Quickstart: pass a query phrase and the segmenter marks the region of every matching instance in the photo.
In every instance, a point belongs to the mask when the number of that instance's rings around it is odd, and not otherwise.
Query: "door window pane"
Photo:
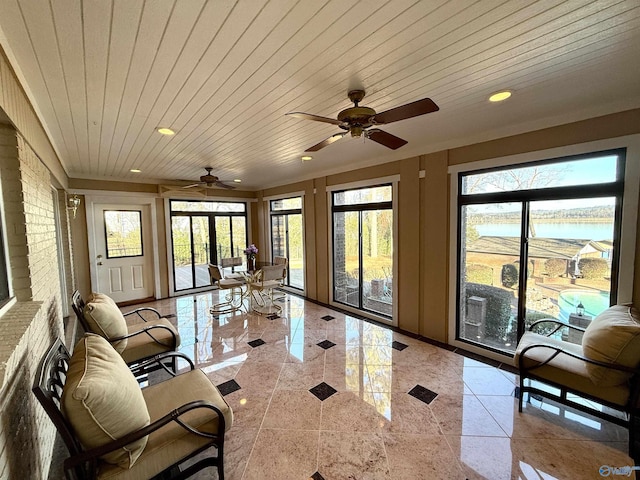
[[[287,284],[295,288],[304,289],[304,256],[303,251],[304,243],[302,219],[302,214],[293,214],[288,216],[288,237],[289,241],[288,250],[289,254],[288,257],[289,261],[288,266],[289,271],[286,280]]]
[[[362,212],[362,257],[363,285],[363,305],[365,309],[390,317],[392,313],[392,291],[393,287],[392,264],[392,254],[393,250],[392,239],[392,210],[375,210]]]
[[[182,216],[174,216],[172,219],[172,232],[173,255],[175,286],[175,291],[193,288],[192,261],[190,218]]]
[[[195,272],[195,287],[200,287],[210,285],[210,277],[208,271],[208,267],[210,255],[209,216],[191,216],[192,227],[193,247],[193,265]]]
[[[225,216],[215,217],[216,245],[218,264],[222,258],[232,258],[231,237],[231,222],[230,217]]]
[[[360,280],[359,223],[359,212],[334,212],[334,301],[360,308]]]
[[[122,211],[104,210],[104,217],[107,254],[107,258],[133,257],[142,255],[142,236],[141,215],[141,211]]]
[[[515,203],[463,206],[461,218],[460,281],[459,309],[460,315],[459,334],[461,338],[493,348],[511,350],[516,348],[511,336],[517,331],[517,326],[514,322],[517,312],[517,295],[519,284],[520,254],[520,231],[522,203]]]
[[[533,268],[528,281],[526,300],[526,326],[541,318],[556,318],[566,323],[573,323],[583,327],[611,304],[611,269],[612,265],[615,210],[615,197],[605,198],[531,202],[528,250],[529,261]],[[574,343],[581,343],[581,336],[574,331],[568,331],[568,339]],[[584,307],[583,319],[575,318],[579,303]]]

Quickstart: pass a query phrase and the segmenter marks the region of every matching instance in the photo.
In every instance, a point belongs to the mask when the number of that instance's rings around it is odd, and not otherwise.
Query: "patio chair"
[[[618,305],[609,308],[598,315],[586,329],[552,319],[544,319],[534,322],[518,343],[514,360],[520,374],[519,399],[519,410],[521,413],[525,395],[533,393],[625,427],[629,430],[629,454],[636,463],[640,462],[640,311],[630,306]],[[582,344],[571,343],[551,336],[566,328],[583,333]],[[570,398],[569,392],[607,407],[599,409]],[[536,387],[532,381],[538,381],[559,389],[559,394],[552,393],[547,389]],[[545,335],[535,333],[535,329],[542,324],[551,324],[553,328]],[[607,412],[610,408],[625,413],[624,418]]]
[[[69,457],[64,460],[63,466],[66,479],[146,480],[152,478],[185,478],[206,467],[217,466],[219,480],[224,480],[223,459],[225,433],[232,425],[233,413],[221,394],[201,370],[192,368],[187,372],[170,378],[161,383],[140,389],[133,375],[121,357],[103,337],[89,333],[76,344],[72,357],[59,338],[52,344],[40,362],[32,390],[60,434],[68,450]],[[188,467],[184,462],[210,448],[217,448],[217,456],[209,455]],[[184,356],[174,352],[165,354]]]
[[[274,308],[277,313],[282,312],[282,306],[274,304],[273,289],[280,287],[283,278],[285,274],[285,270],[282,265],[269,265],[261,268],[254,280],[248,282],[250,299],[252,303],[252,309],[257,313],[263,314],[272,313],[270,308]]]
[[[216,286],[221,290],[228,290],[224,297],[224,301],[215,304],[210,308],[210,313],[215,314],[234,312],[240,309],[243,304],[244,293],[243,288],[245,285],[244,276],[241,275],[241,279],[229,278],[224,277],[222,268],[216,265],[209,264],[208,267],[212,285]]]
[[[242,273],[236,272],[234,270],[235,267],[240,267],[243,265],[243,261],[242,257],[232,257],[228,258],[224,258],[220,260],[220,266],[223,268],[224,278],[237,280],[244,281],[244,277]],[[231,268],[231,272],[226,273],[226,269],[227,269]]]
[[[176,350],[180,344],[180,336],[174,325],[166,319],[161,317],[158,311],[149,307],[142,307],[123,314],[115,303],[109,296],[98,293],[92,293],[86,303],[76,289],[72,296],[72,307],[85,332],[97,333],[107,339],[121,355],[124,360],[130,367],[136,376],[148,373],[149,369],[140,369],[139,364],[159,354]],[[133,318],[133,324],[127,325],[127,317]]]

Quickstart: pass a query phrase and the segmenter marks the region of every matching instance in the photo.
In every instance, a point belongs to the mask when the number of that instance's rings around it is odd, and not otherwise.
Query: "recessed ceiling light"
[[[241,183],[243,181],[240,179],[234,179],[233,182],[237,183]]]
[[[500,91],[492,94],[489,98],[490,103],[491,102],[500,102],[505,100],[511,97],[512,95],[512,91],[508,90],[503,90],[505,91]]]
[[[135,169],[130,169],[130,172],[135,173],[141,173],[141,170],[139,169],[137,169],[133,168]]]
[[[169,128],[163,127],[161,127],[157,129],[158,133],[163,134],[161,135],[166,135],[170,136],[175,134],[175,131]]]
[[[311,156],[302,156],[301,159],[303,161],[308,161],[312,160],[313,157]]]

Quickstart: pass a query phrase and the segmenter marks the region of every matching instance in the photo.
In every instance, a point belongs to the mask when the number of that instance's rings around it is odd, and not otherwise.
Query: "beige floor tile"
[[[389,474],[389,467],[381,434],[367,433],[353,433],[320,431],[318,471],[326,480],[390,480],[394,479]]]
[[[321,401],[307,390],[275,390],[272,397],[262,425],[263,428],[269,428],[280,429],[285,428],[289,430],[319,430],[320,426],[321,405]]]
[[[383,437],[389,464],[390,476],[393,480],[413,480],[418,479],[441,480],[460,480],[465,478],[457,459],[443,435],[436,436],[386,433]]]
[[[318,459],[318,447],[319,431],[309,431],[274,429],[268,429],[262,428],[259,433],[248,461],[243,480],[307,480],[317,471]]]
[[[235,379],[243,389],[247,391],[270,392],[275,388],[282,369],[282,363],[275,363],[251,361],[247,361],[242,366],[236,375]]]
[[[384,416],[376,408],[376,403],[371,391],[362,391],[360,392],[338,392],[333,395],[322,402],[321,430],[326,430],[348,432],[364,432],[379,433],[385,421]]]
[[[276,386],[277,389],[292,390],[307,390],[317,385],[323,381],[324,367],[323,365],[315,363],[310,364],[284,363],[281,372],[279,379]]]
[[[374,392],[374,397],[376,400],[376,408],[384,417],[382,428],[383,432],[431,435],[440,435],[441,431],[438,423],[429,406],[423,402],[404,392]]]
[[[465,365],[462,375],[463,380],[472,392],[477,395],[514,395],[515,383],[504,375],[497,368],[475,367],[466,367]]]
[[[439,395],[436,399],[431,402],[430,407],[438,422],[444,435],[461,435],[480,436],[503,437],[507,436],[504,431],[484,407],[480,401],[473,395]]]

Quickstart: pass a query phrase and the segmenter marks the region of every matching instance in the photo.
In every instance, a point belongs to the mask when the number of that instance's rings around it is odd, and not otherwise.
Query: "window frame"
[[[617,303],[630,303],[633,297],[634,277],[634,265],[636,254],[636,229],[638,217],[638,197],[640,193],[640,134],[626,136],[568,145],[541,150],[533,150],[522,153],[479,160],[467,163],[457,163],[449,166],[448,173],[450,178],[449,225],[449,280],[448,311],[448,327],[447,340],[448,344],[500,361],[504,361],[505,353],[498,353],[466,343],[457,340],[457,305],[459,261],[458,256],[458,176],[464,172],[477,172],[481,170],[500,169],[510,166],[518,167],[526,163],[585,155],[589,155],[621,149],[626,149],[626,163],[624,173],[624,196],[620,214],[621,234],[619,251],[618,274],[615,280],[618,284]]]
[[[104,232],[105,238],[105,247],[106,253],[105,255],[107,259],[126,258],[144,257],[144,243],[142,223],[142,210],[106,210],[103,212],[104,218],[103,217],[105,228]],[[111,256],[109,253],[109,246],[107,230],[107,225],[106,216],[107,212],[133,212],[138,213],[139,226],[140,238],[140,254],[133,255],[129,255]]]
[[[303,284],[302,288],[290,284],[290,265],[287,265],[287,273],[283,287],[298,292],[306,292],[306,284],[305,271],[306,259],[304,218],[304,193],[295,193],[282,196],[264,198],[268,206],[268,225],[271,260],[273,261],[274,257],[273,217],[276,216],[283,216],[287,225],[288,225],[288,215],[300,215],[302,220],[302,230]],[[291,199],[294,198],[300,198],[300,208],[276,210],[273,209],[273,203],[279,201]],[[289,242],[287,241],[287,258],[289,258]],[[287,239],[288,241],[288,227],[287,228]]]
[[[393,262],[392,271],[394,281],[398,282],[398,237],[399,201],[398,197],[400,178],[399,174],[336,185],[326,186],[327,204],[328,211],[327,218],[328,226],[327,233],[329,250],[328,254],[329,274],[329,304],[349,312],[375,320],[388,325],[398,326],[398,289],[394,288],[392,292],[392,313],[391,317],[384,316],[368,310],[359,310],[347,304],[337,302],[333,300],[333,294],[335,287],[334,257],[333,200],[333,192],[352,190],[387,185],[391,185],[392,189],[391,209],[393,217],[392,233],[393,249],[392,258]],[[372,204],[337,205],[340,211],[352,211],[354,206],[359,210]],[[386,204],[386,202],[378,202],[372,205]],[[365,208],[365,210],[372,210],[376,208]]]

